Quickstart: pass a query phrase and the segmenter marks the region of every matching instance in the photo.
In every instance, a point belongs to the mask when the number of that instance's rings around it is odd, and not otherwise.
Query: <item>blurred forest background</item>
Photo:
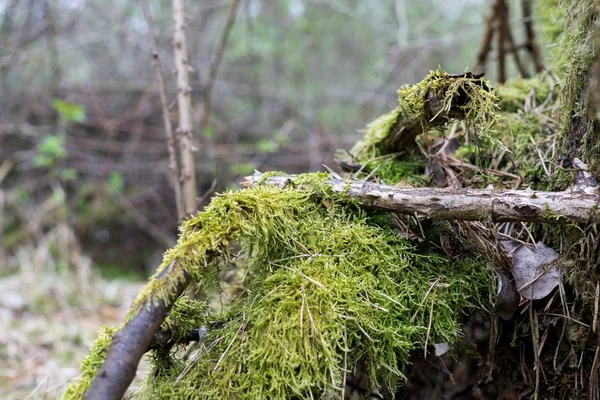
[[[151,43],[142,11],[136,1],[62,0],[0,0],[0,325],[0,394],[5,398],[56,396],[78,372],[78,364],[100,324],[118,322],[145,279],[159,263],[162,252],[176,240],[178,220],[169,172],[161,107],[153,69]],[[443,0],[244,0],[239,3],[226,47],[219,47],[232,1],[186,2],[192,95],[197,188],[203,206],[213,193],[236,187],[241,177],[255,171],[280,170],[293,173],[323,170],[323,164],[333,167],[333,150],[349,148],[369,121],[398,105],[396,90],[405,83],[414,83],[439,66],[454,74],[474,69],[492,1],[478,0],[447,1]],[[149,1],[174,127],[178,124],[172,41],[174,25],[170,0]],[[525,36],[520,2],[511,2],[510,24],[517,43]],[[210,123],[200,128],[201,104],[211,92]],[[211,62],[222,49],[224,54],[215,80],[209,79]],[[507,76],[518,76],[513,64],[507,66]],[[486,74],[492,81],[496,78],[494,67]]]

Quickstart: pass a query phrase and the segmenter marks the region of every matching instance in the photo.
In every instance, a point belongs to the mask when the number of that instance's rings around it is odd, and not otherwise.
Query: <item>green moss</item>
[[[221,327],[211,331],[206,341],[211,350],[200,358],[192,360],[193,366],[182,376],[184,365],[166,370],[159,366],[137,398],[240,398],[316,398],[341,392],[340,384],[346,368],[350,370],[360,361],[365,362],[373,382],[384,381],[394,388],[410,350],[424,346],[430,322],[429,343],[452,342],[456,339],[462,310],[486,303],[492,280],[480,263],[466,260],[450,263],[437,254],[417,255],[412,247],[394,233],[391,227],[371,222],[372,217],[358,209],[333,202],[324,207],[306,198],[298,200],[298,190],[291,188],[281,191],[272,187],[228,194],[240,203],[249,196],[268,200],[269,206],[259,203],[265,216],[252,215],[254,222],[239,234],[252,280],[246,295],[239,299],[225,315],[212,325]],[[301,178],[303,188],[311,179],[306,175]],[[279,201],[295,197],[282,208]],[[222,196],[213,206],[223,201]]]
[[[596,0],[579,0],[565,3],[566,10],[565,25],[570,29],[564,29],[560,37],[559,48],[562,55],[556,62],[556,69],[565,75],[565,86],[561,100],[562,106],[561,132],[559,138],[559,154],[569,160],[578,157],[591,168],[595,169],[600,157],[600,143],[597,116],[597,104],[590,100],[590,79],[593,75],[592,70],[596,58],[598,45],[600,41],[598,15],[600,11]],[[598,88],[592,88],[592,92]]]
[[[554,82],[548,75],[537,75],[532,78],[519,78],[511,79],[496,87],[496,93],[498,97],[500,109],[504,112],[512,113],[523,110],[526,102],[530,97],[534,100],[536,104],[540,104],[547,100],[548,96],[553,88]],[[548,100],[552,101],[552,98]]]
[[[381,215],[367,213],[352,204],[342,203],[343,196],[335,195],[326,184],[327,174],[304,174],[283,189],[264,186],[217,196],[205,210],[183,224],[177,246],[166,253],[162,267],[137,300],[133,312],[149,302],[166,296],[173,282],[160,277],[160,272],[177,260],[176,274],[190,273],[195,283],[193,289],[218,288],[218,273],[223,260],[231,259],[230,246],[235,242],[242,246],[236,262],[248,272],[248,286],[226,312],[206,313],[201,305],[182,300],[176,302],[166,324],[181,332],[204,323],[210,330],[204,343],[209,350],[185,364],[176,351],[169,356],[155,354],[153,371],[135,397],[142,398],[252,399],[317,398],[323,395],[339,396],[343,376],[360,362],[365,364],[372,385],[382,381],[395,388],[410,350],[424,347],[425,343],[454,342],[458,336],[463,311],[488,304],[494,285],[488,269],[478,260],[463,259],[450,262],[443,255],[431,251],[421,254],[397,234]],[[91,378],[96,368],[85,372]]]
[[[193,330],[197,329],[204,324],[206,324],[206,316],[207,306],[206,302],[194,300],[186,296],[182,296],[175,303],[169,314],[166,318],[161,329],[170,331],[174,341],[177,342],[187,334]]]
[[[81,367],[82,375],[75,381],[70,384],[67,389],[64,396],[65,399],[79,399],[83,398],[83,395],[92,382],[97,372],[102,365],[107,353],[114,334],[118,329],[118,327],[108,326],[104,326],[100,328],[97,338],[92,345],[90,353],[82,362]]]
[[[393,153],[409,151],[416,136],[430,129],[441,129],[451,120],[462,119],[470,126],[478,126],[480,134],[486,135],[497,121],[498,114],[497,99],[488,82],[481,78],[475,78],[469,74],[462,76],[453,76],[442,70],[434,70],[418,84],[405,86],[398,90],[398,107],[368,124],[364,136],[350,151],[353,161],[363,163],[369,162],[376,158]]]

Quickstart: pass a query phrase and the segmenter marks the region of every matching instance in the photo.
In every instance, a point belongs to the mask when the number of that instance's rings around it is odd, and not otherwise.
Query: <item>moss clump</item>
[[[392,388],[396,386],[410,351],[436,342],[454,342],[458,336],[462,313],[472,307],[488,305],[494,284],[487,268],[478,260],[461,259],[450,262],[438,252],[419,253],[400,236],[381,214],[370,214],[351,204],[340,202],[343,198],[328,191],[325,174],[305,174],[284,189],[264,186],[217,196],[205,210],[184,223],[177,246],[165,254],[162,270],[177,260],[178,267],[193,275],[198,288],[219,286],[217,278],[222,261],[230,258],[229,247],[235,240],[242,247],[236,262],[248,271],[247,287],[227,311],[207,314],[181,300],[174,305],[171,321],[189,321],[188,328],[200,323],[209,327],[204,351],[186,363],[174,352],[169,359],[154,357],[154,369],[135,398],[257,399],[314,398],[340,395],[343,377],[351,372],[359,362],[364,365],[372,386],[384,381]],[[138,307],[168,291],[153,280],[139,299]],[[191,318],[189,311],[195,309],[196,316]]]
[[[519,78],[511,79],[502,84],[497,86],[495,90],[499,100],[498,104],[502,112],[511,113],[518,112],[524,108],[528,99],[532,99],[536,104],[540,104],[547,100],[552,101],[554,99],[548,97],[551,93],[555,85],[553,81],[549,75],[537,75],[532,78]]]
[[[191,361],[193,367],[186,370],[183,362],[173,369],[156,368],[137,398],[244,398],[248,399],[319,398],[324,395],[340,395],[344,371],[352,371],[359,361],[366,364],[372,384],[383,381],[394,388],[410,350],[423,347],[429,333],[429,343],[453,342],[457,336],[462,310],[486,303],[492,282],[486,269],[476,262],[464,260],[451,263],[436,254],[420,255],[388,226],[374,223],[381,220],[351,206],[341,205],[332,197],[323,205],[315,201],[311,189],[303,197],[297,189],[260,188],[229,194],[216,198],[206,211],[188,222],[187,226],[204,226],[193,235],[206,236],[203,220],[214,219],[214,213],[245,220],[239,236],[244,252],[244,263],[252,277],[246,294],[238,299],[227,313],[211,320],[206,344],[211,350]],[[242,215],[237,215],[231,204],[237,204]]]
[[[405,86],[398,90],[398,107],[370,123],[367,127],[363,139],[356,143],[350,152],[355,161],[365,163],[383,155],[409,151],[416,136],[431,129],[443,128],[449,121],[457,119],[465,120],[469,125],[482,127],[482,133],[495,124],[498,109],[496,104],[497,99],[486,80],[469,73],[462,75],[451,75],[441,70],[434,70],[418,84]]]

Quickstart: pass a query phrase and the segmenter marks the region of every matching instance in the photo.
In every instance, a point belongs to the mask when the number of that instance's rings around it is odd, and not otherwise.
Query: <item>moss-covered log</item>
[[[360,363],[367,377],[369,391],[383,381],[392,390],[397,384],[410,351],[440,342],[454,343],[458,337],[462,310],[488,306],[495,285],[485,260],[465,257],[448,262],[440,251],[417,254],[416,249],[399,235],[385,214],[367,213],[330,188],[326,175],[307,174],[296,179],[304,190],[263,186],[218,196],[208,208],[184,224],[177,246],[166,253],[163,265],[138,298],[124,327],[114,334],[121,341],[145,341],[134,350],[147,349],[147,342],[154,332],[142,332],[128,327],[159,304],[158,320],[169,307],[174,307],[162,328],[185,332],[203,325],[208,327],[207,346],[212,349],[186,364],[164,353],[154,352],[154,369],[135,398],[204,399],[237,398],[241,399],[340,396],[344,389],[345,376]],[[230,257],[233,242],[241,246],[240,267],[252,277],[245,291],[227,312],[207,314],[202,306],[188,308],[184,297],[176,300],[183,277],[188,276],[194,288],[219,288],[218,273]],[[124,343],[104,341],[98,344],[84,364],[85,370],[82,379],[70,386],[66,399],[78,399],[87,389],[89,397],[101,393],[103,399],[119,399],[123,388],[95,392],[95,388],[106,380],[100,371],[120,372],[123,366],[110,353],[118,354]],[[144,337],[126,336],[133,331]],[[104,366],[99,367],[108,353]]]

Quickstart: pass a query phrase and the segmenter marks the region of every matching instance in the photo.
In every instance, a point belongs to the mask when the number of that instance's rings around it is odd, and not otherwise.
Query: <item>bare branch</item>
[[[178,178],[180,174],[179,165],[176,154],[175,143],[171,122],[169,118],[168,106],[165,83],[163,77],[163,71],[162,64],[160,60],[153,30],[153,26],[147,2],[146,0],[137,0],[143,12],[147,25],[152,48],[152,62],[159,88],[159,93],[165,130],[165,134],[169,157],[169,168],[174,191],[175,193],[178,221],[182,221],[184,217],[184,208],[181,191],[181,184]]]
[[[569,222],[584,223],[588,222],[600,223],[600,213],[598,209],[600,198],[596,191],[578,189],[559,192],[551,192],[527,190],[465,189],[435,188],[400,188],[363,181],[352,181],[331,178],[328,182],[334,192],[346,195],[360,203],[362,207],[403,214],[415,214],[438,220],[486,221],[501,222],[516,221],[560,224]],[[294,183],[295,175],[269,177],[264,183],[283,188]],[[244,186],[257,186],[262,176],[258,173],[245,179]]]
[[[506,49],[505,47],[507,38],[508,22],[508,7],[505,0],[498,0],[495,6],[497,14],[498,46],[498,52],[499,52],[497,60],[498,66],[498,80],[501,84],[506,81]]]
[[[115,333],[106,358],[102,366],[96,375],[90,387],[84,395],[84,400],[121,400],[134,377],[140,360],[143,355],[156,341],[155,336],[175,301],[183,293],[189,282],[189,276],[185,275],[183,280],[178,281],[174,291],[169,291],[169,298],[152,301],[140,308],[139,312],[128,321],[122,329]],[[174,279],[169,274],[175,269],[172,263],[163,273],[153,279]]]
[[[215,56],[210,65],[209,75],[206,82],[205,87],[201,125],[201,129],[204,129],[210,123],[210,113],[212,89],[217,76],[220,64],[225,51],[229,36],[234,24],[237,10],[241,0],[234,0],[230,7],[225,26],[216,51]]]
[[[537,42],[534,28],[533,24],[532,7],[532,0],[522,0],[522,11],[525,30],[527,40],[526,45],[527,50],[531,53],[531,56],[534,62],[536,74],[542,72],[544,68],[543,64],[541,51],[539,46]]]
[[[180,144],[182,197],[184,204],[184,214],[189,215],[197,211],[197,198],[194,157],[192,143],[193,122],[192,115],[191,87],[189,83],[189,61],[187,51],[186,18],[185,15],[185,0],[172,0],[175,29],[173,42],[175,61],[175,66],[177,74],[179,120],[178,132],[180,136],[179,144]]]

